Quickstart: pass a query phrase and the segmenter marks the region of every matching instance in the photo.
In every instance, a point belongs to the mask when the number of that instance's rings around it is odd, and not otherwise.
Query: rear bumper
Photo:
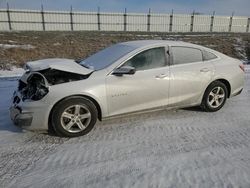
[[[243,88],[238,91],[232,94],[232,98],[234,96],[236,96],[242,93],[243,89]]]

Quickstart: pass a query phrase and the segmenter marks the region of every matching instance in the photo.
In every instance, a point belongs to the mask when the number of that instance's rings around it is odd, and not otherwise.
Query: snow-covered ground
[[[35,47],[29,44],[25,44],[21,45],[17,44],[0,44],[0,48],[6,49],[15,48],[19,48],[27,50],[35,48]]]
[[[246,84],[242,94],[228,100],[224,108],[215,113],[207,113],[195,108],[155,112],[110,120],[98,124],[90,134],[82,137],[70,139],[23,131],[12,124],[8,115],[8,108],[13,90],[17,86],[14,78],[0,79],[0,187],[110,187],[203,187],[250,187],[250,73],[249,68],[246,74]]]
[[[15,77],[19,77],[26,71],[22,68],[12,67],[11,70],[1,70],[0,68],[0,78],[7,78],[5,77],[11,78]]]

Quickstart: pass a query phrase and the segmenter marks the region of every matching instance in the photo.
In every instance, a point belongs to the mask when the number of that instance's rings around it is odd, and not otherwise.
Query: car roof
[[[119,44],[124,45],[130,46],[131,47],[135,49],[151,47],[152,46],[160,45],[177,46],[181,46],[197,48],[199,49],[208,51],[213,53],[217,55],[225,55],[221,53],[212,49],[202,46],[186,42],[181,41],[163,40],[134,40],[136,41],[131,41],[119,43]]]
[[[181,41],[162,40],[135,40],[137,41],[133,41],[123,42],[119,44],[124,45],[130,46],[136,48],[151,46],[156,45],[168,45],[172,46],[176,45],[191,46],[197,46],[197,47],[199,46],[190,43],[185,42]],[[200,47],[201,47],[200,45],[199,48]]]

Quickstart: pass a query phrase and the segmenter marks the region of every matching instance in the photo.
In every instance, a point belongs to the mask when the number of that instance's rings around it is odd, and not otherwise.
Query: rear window
[[[202,54],[201,50],[195,48],[185,47],[172,47],[173,61],[175,65],[180,64],[185,64],[190,63],[199,62],[203,61]]]
[[[204,50],[203,53],[203,57],[204,61],[213,60],[211,59],[216,59],[217,57],[217,56],[210,52]]]

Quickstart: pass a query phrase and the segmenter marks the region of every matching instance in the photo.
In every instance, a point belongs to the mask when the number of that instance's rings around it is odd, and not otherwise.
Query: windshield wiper
[[[82,60],[83,59],[81,59],[74,60],[76,63],[88,69],[89,69],[91,68],[87,65],[81,64]]]
[[[83,59],[78,59],[74,60],[75,62],[79,64],[82,60]]]
[[[80,65],[88,69],[95,70],[94,67],[84,64],[80,63]]]
[[[73,61],[75,61],[75,62],[84,67],[88,69],[94,70],[96,69],[92,66],[84,64],[85,63],[82,59],[78,59]]]
[[[82,66],[88,69],[90,69],[90,67],[86,65],[82,64],[79,64]]]

